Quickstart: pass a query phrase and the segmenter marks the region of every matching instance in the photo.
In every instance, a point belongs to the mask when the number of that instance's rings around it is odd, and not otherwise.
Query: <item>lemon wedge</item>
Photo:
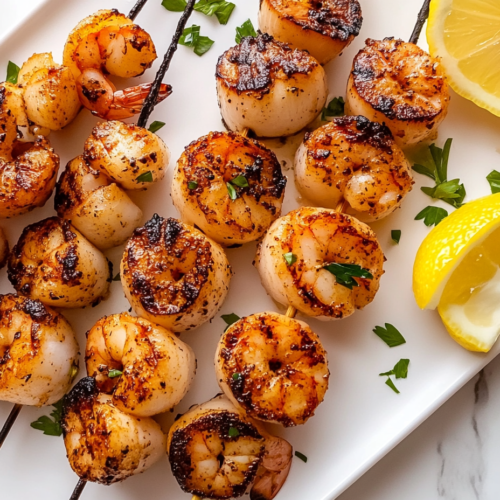
[[[450,335],[462,346],[473,351],[488,352],[496,341],[500,333],[500,192],[468,203],[451,214],[430,232],[423,242],[417,253],[413,271],[413,290],[418,306],[423,309],[437,309]]]
[[[432,0],[427,30],[427,38],[431,55],[440,58],[449,82],[453,89],[459,94],[500,117],[500,0]]]

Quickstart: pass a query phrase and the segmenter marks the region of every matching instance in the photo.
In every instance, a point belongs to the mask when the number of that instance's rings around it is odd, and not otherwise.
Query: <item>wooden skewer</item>
[[[88,482],[82,479],[79,479],[79,480],[70,498],[70,500],[78,500],[85,487],[87,483]]]
[[[202,498],[196,495],[193,495],[192,500],[203,500]]]
[[[147,2],[149,0],[138,0],[134,6],[132,8],[128,16],[129,19],[134,20],[141,11],[144,6]]]
[[[430,4],[431,0],[425,0],[423,5],[418,15],[417,21],[416,23],[409,41],[412,43],[417,44],[421,34],[424,25],[429,16]]]
[[[22,404],[15,404],[10,413],[5,423],[0,432],[0,449],[3,444],[18,416],[22,408]]]

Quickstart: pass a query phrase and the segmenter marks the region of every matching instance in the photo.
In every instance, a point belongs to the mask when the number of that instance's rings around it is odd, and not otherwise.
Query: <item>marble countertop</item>
[[[497,418],[500,413],[500,357],[491,363],[415,431],[344,493],[340,496],[338,500],[500,500],[500,483],[498,472],[500,461],[500,425]],[[0,32],[4,32],[35,8],[43,0],[18,0],[14,2],[4,2],[0,19]]]

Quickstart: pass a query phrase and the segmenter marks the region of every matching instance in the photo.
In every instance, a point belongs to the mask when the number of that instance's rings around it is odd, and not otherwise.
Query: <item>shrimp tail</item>
[[[114,92],[113,97],[113,101],[104,117],[96,111],[92,113],[107,120],[122,120],[133,116],[141,111],[144,102],[149,94],[152,84],[147,83]],[[160,91],[156,103],[157,104],[161,102],[169,96],[172,92],[172,86],[165,84],[161,84]]]
[[[266,433],[266,443],[262,463],[258,470],[256,478],[250,492],[250,500],[272,500],[279,492],[288,477],[292,461],[293,448],[287,441],[281,438],[270,435]]]

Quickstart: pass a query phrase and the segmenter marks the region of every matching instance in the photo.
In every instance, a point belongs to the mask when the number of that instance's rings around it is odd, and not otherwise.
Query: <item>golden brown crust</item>
[[[361,7],[357,0],[268,0],[272,7],[287,20],[300,26],[305,30],[310,30],[337,40],[346,41],[351,41],[359,34],[363,20],[362,16]]]
[[[418,122],[436,119],[443,111],[444,104],[440,99],[436,100],[432,97],[440,97],[448,87],[437,60],[415,45],[391,38],[387,38],[381,41],[366,39],[366,47],[357,54],[354,60],[352,74],[353,85],[360,97],[389,119],[410,122]]]
[[[219,58],[216,71],[217,78],[239,94],[244,93],[251,93],[262,97],[269,92],[276,79],[290,78],[294,75],[299,74],[307,75],[320,65],[306,52],[290,48],[287,44],[278,41],[268,34],[261,34],[257,37],[244,37],[240,44],[228,50]]]

